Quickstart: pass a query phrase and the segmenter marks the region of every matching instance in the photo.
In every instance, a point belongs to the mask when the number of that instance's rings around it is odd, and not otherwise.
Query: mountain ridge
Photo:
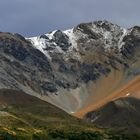
[[[81,140],[91,139],[106,139],[110,140],[119,139],[139,139],[139,107],[140,89],[139,91],[140,79],[140,27],[136,26],[128,29],[124,29],[117,25],[106,21],[94,21],[96,22],[82,23],[71,29],[65,31],[57,30],[50,33],[30,38],[25,38],[19,34],[15,34],[0,32],[0,116],[1,120],[0,130],[0,134],[6,138],[20,136],[22,130],[24,138],[28,136],[31,140],[33,137],[45,139],[73,139],[73,138]],[[131,132],[132,136],[127,136],[130,131],[128,123],[133,129]],[[125,115],[132,114],[128,119]],[[111,119],[111,117],[114,112],[116,113]],[[130,121],[132,116],[133,121]],[[56,123],[59,126],[56,128]],[[109,119],[111,121],[104,121]],[[138,120],[138,126],[136,123]]]
[[[100,101],[102,97],[107,96],[134,77],[139,74],[138,62],[139,56],[138,52],[140,39],[139,36],[140,32],[139,27],[136,26],[127,30],[120,27],[119,26],[106,21],[96,21],[98,22],[84,23],[80,24],[71,30],[63,31],[58,30],[53,32],[52,33],[31,38],[25,38],[18,34],[13,35],[9,33],[1,33],[0,37],[1,61],[2,68],[1,69],[1,87],[6,88],[10,88],[22,90],[27,93],[40,98],[55,105],[72,114],[89,104],[93,104],[91,98],[96,98]],[[103,89],[108,91],[103,95],[100,90],[95,88],[99,86],[103,87]],[[110,80],[115,82],[113,87],[110,86],[111,83],[106,84],[104,82]],[[108,87],[112,87],[109,91]]]

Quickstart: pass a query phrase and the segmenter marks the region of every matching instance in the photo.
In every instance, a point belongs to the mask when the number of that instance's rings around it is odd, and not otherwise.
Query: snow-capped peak
[[[121,48],[124,44],[123,39],[128,33],[128,30],[113,24],[106,21],[99,21],[97,22],[81,24],[74,28],[67,30],[64,31],[56,30],[50,33],[45,34],[37,37],[32,37],[27,39],[30,40],[34,47],[44,53],[50,60],[52,59],[51,57],[52,53],[56,53],[61,54],[66,58],[70,56],[71,56],[77,59],[80,59],[79,51],[79,47],[77,45],[79,41],[86,39],[87,41],[87,43],[94,42],[98,39],[93,40],[89,37],[88,36],[88,32],[91,33],[95,34],[100,37],[99,38],[100,42],[101,41],[104,45],[105,50],[107,51],[114,47],[119,50],[121,50]],[[84,25],[85,26],[80,26],[80,25]]]
[[[66,54],[64,53],[69,52],[73,50],[74,49],[78,50],[77,49],[77,47],[76,38],[73,32],[73,29],[71,29],[64,31],[59,31],[61,32],[68,37],[68,41],[67,39],[69,45],[67,51],[64,51],[61,47],[55,40],[56,38],[55,33],[57,33],[57,30],[50,33],[48,33],[44,35],[41,36],[28,38],[29,42],[30,40],[31,42],[35,48],[41,51],[42,52],[51,60],[50,52],[51,53],[55,52],[57,53]],[[62,40],[62,45],[66,45],[63,42]]]

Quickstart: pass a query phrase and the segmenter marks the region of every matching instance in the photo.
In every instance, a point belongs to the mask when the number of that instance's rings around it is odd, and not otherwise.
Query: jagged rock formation
[[[140,30],[139,26],[128,29],[124,29],[106,21],[98,21],[96,22],[80,24],[72,29],[64,31],[57,30],[37,37],[25,38],[18,34],[0,33],[0,82],[0,87],[3,88],[15,89],[21,90],[27,93],[40,98],[57,106],[70,113],[73,113],[94,103],[99,102],[104,98],[109,96],[114,91],[126,83],[133,77],[139,74],[140,71],[139,66]]]

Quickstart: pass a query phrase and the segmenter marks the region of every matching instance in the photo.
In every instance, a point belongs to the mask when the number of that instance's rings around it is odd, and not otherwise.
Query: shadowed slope
[[[140,115],[140,100],[132,97],[127,97],[123,98],[120,98],[111,102],[108,103],[102,107],[97,110],[90,112],[85,115],[85,119],[86,119],[97,125],[101,127],[110,128],[111,128],[116,131],[121,130],[125,132],[129,132],[129,134],[134,133],[140,133],[140,119],[139,121]]]

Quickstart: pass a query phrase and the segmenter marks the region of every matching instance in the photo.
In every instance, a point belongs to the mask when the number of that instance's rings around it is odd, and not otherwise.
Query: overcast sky
[[[140,25],[140,0],[0,0],[0,31],[17,32],[25,36],[34,36],[38,35],[52,31],[56,29],[61,29],[63,30],[71,28],[82,22],[86,22],[98,20],[107,20],[117,24],[124,27],[129,27],[135,25]]]

